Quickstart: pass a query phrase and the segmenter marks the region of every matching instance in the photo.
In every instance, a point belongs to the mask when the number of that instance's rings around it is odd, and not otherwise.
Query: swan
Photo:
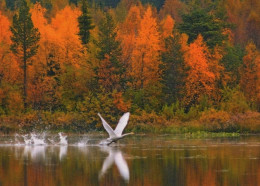
[[[127,124],[129,119],[130,113],[128,112],[121,117],[117,126],[114,131],[111,127],[110,127],[108,123],[104,120],[100,114],[99,112],[98,115],[101,119],[103,125],[105,129],[108,133],[110,137],[100,143],[102,145],[110,145],[110,144],[119,140],[125,137],[125,136],[135,134],[133,133],[127,133],[122,135],[123,131]]]
[[[113,148],[106,146],[108,147],[103,147],[102,146],[101,151],[107,152],[109,154],[105,160],[104,160],[102,168],[99,174],[99,179],[101,179],[106,173],[110,167],[114,164],[115,164],[118,169],[119,172],[122,178],[127,182],[129,181],[130,175],[128,166],[126,160],[125,160],[123,155],[121,151],[119,150],[111,149]]]

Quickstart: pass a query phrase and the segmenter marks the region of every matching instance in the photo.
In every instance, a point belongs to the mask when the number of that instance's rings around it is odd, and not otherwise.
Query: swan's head
[[[122,138],[129,135],[133,135],[135,133],[131,132],[129,133],[124,134],[120,137]]]
[[[134,135],[134,133],[132,132],[128,133],[126,134],[128,135]]]

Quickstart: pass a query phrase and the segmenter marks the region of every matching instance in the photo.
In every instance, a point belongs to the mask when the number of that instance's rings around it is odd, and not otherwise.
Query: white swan
[[[121,176],[124,180],[128,182],[130,177],[129,169],[126,161],[123,156],[122,152],[119,150],[115,150],[110,147],[102,147],[101,150],[105,152],[109,153],[109,154],[105,160],[104,160],[102,168],[99,175],[99,179],[101,179],[111,166],[115,163]]]
[[[102,123],[104,127],[108,133],[110,137],[100,143],[102,145],[109,145],[114,142],[118,141],[118,140],[123,138],[128,135],[134,134],[135,133],[131,133],[123,134],[122,136],[123,131],[127,124],[129,119],[130,113],[128,112],[121,117],[117,126],[115,130],[112,129],[109,125],[102,117],[98,112],[98,115],[101,119]]]

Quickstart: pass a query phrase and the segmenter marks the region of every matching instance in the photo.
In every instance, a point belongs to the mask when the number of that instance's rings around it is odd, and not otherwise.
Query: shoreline
[[[182,120],[179,118],[175,117],[168,119],[164,116],[153,113],[144,113],[140,115],[131,115],[129,122],[124,132],[144,133],[161,134],[185,134],[196,135],[216,134],[227,134],[223,136],[230,136],[232,133],[237,134],[260,134],[260,113],[256,112],[245,112],[247,113],[230,114],[226,116],[222,113],[218,114],[214,113],[208,114],[203,114],[199,117],[186,120]],[[84,133],[96,131],[96,132],[103,131],[103,128],[98,116],[91,120],[83,114],[75,113],[53,113],[53,114],[46,112],[35,112],[33,113],[23,114],[19,116],[0,116],[0,133],[5,134],[21,132],[26,133],[34,131],[42,131],[46,130],[51,131],[74,133]],[[114,122],[111,122],[113,127],[115,127]]]

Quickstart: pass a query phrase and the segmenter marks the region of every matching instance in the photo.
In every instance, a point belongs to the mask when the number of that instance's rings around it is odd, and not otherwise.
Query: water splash
[[[15,137],[15,145],[34,145],[32,146],[46,145],[45,138],[45,133],[38,134],[32,133],[31,134],[21,135],[16,134]]]
[[[32,133],[23,135],[15,134],[14,138],[15,137],[14,141],[15,145],[19,146],[23,145],[30,146],[38,146],[47,145],[46,139],[46,135],[45,133],[41,133],[37,134],[35,133]]]
[[[83,147],[88,145],[89,139],[85,137],[84,138],[80,140],[77,144],[78,147]]]
[[[36,145],[46,145],[45,140],[45,133],[41,134],[42,135],[38,135],[34,133],[32,134],[31,135],[31,144]]]
[[[59,144],[62,145],[68,145],[67,136],[63,136],[61,132],[59,134],[60,141]]]

